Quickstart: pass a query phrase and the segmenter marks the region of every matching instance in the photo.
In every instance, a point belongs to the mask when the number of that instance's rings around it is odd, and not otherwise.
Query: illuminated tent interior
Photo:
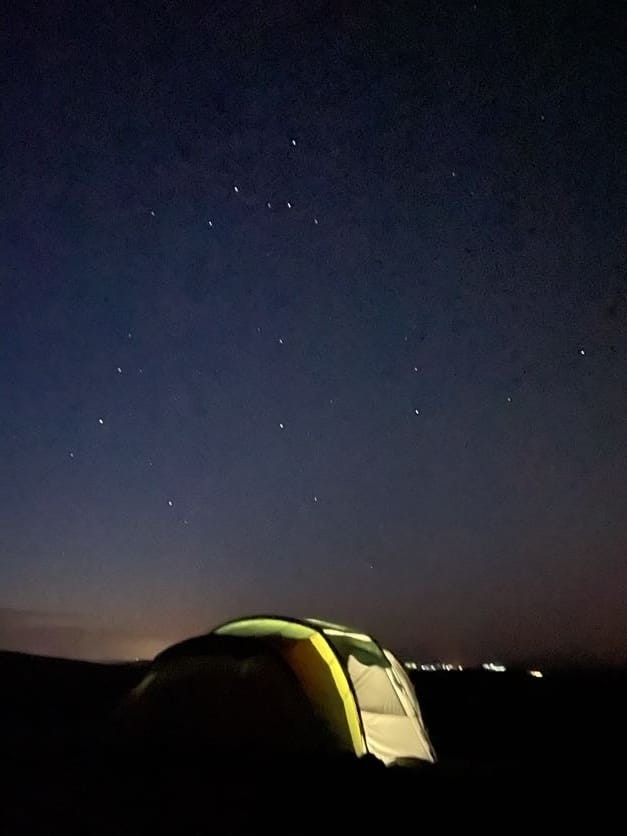
[[[165,650],[156,657],[147,675],[133,692],[124,713],[134,733],[147,735],[151,738],[208,745],[230,751],[255,751],[278,755],[346,752],[361,756],[369,753],[385,763],[433,762],[435,758],[412,685],[400,661],[369,636],[338,625],[311,619],[300,620],[275,616],[254,616],[227,622],[206,635],[188,639]]]

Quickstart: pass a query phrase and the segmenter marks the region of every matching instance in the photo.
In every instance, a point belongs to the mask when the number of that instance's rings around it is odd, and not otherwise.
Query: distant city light
[[[418,664],[414,662],[406,662],[405,667],[410,670],[433,671],[463,671],[463,666],[455,664],[439,662]]]
[[[497,672],[502,672],[506,671],[506,667],[504,665],[492,663],[483,663],[481,667],[485,670]]]
[[[543,678],[543,675],[542,671],[538,670],[529,670],[528,673],[531,676],[535,678]]]

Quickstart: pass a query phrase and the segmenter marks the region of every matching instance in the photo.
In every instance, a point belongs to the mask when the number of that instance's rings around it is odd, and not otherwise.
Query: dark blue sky
[[[3,98],[0,297],[0,596],[0,642],[53,652],[57,625],[93,632],[93,647],[63,645],[63,652],[98,654],[102,635],[125,634],[119,652],[134,654],[131,636],[169,641],[244,612],[274,610],[356,623],[406,652],[459,658],[627,658],[627,336],[626,198],[627,194],[627,71],[619,38],[620,8],[589,3],[347,3],[231,2],[207,4],[129,3],[23,5],[10,16],[4,47],[10,72]]]

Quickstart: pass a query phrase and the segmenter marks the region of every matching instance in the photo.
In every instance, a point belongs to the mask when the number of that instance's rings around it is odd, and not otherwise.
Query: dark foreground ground
[[[143,677],[144,665],[97,665],[0,653],[0,744],[4,768],[0,814],[0,833],[128,834],[273,833],[351,833],[434,829],[441,833],[462,825],[465,830],[499,832],[546,829],[550,819],[559,833],[593,814],[594,832],[624,831],[624,815],[612,823],[604,816],[613,802],[624,803],[627,750],[627,676],[624,672],[556,673],[539,680],[522,673],[419,673],[413,678],[440,763],[424,769],[387,769],[369,760],[296,758],[288,761],[248,752],[166,750],[156,742],[131,746],[111,733],[111,718],[124,695]]]

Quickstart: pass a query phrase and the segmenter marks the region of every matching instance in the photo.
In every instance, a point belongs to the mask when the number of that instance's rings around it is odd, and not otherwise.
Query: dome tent
[[[435,758],[411,682],[399,661],[371,637],[337,624],[311,619],[299,619],[276,616],[250,616],[225,623],[208,634],[183,641],[164,650],[155,659],[148,673],[131,695],[128,718],[135,732],[179,742],[187,740],[233,751],[242,750],[275,754],[348,752],[360,757],[369,753],[387,764],[410,761],[433,762]]]

